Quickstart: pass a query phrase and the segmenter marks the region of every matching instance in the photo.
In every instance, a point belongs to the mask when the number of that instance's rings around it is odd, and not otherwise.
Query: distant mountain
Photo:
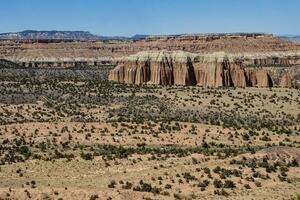
[[[197,36],[249,36],[249,37],[254,35],[259,36],[267,36],[271,34],[257,33],[227,33],[205,34],[189,34],[167,35],[151,35],[137,34],[131,37],[115,36],[106,36],[96,35],[91,33],[87,31],[55,31],[57,30],[49,31],[26,30],[21,32],[16,32],[0,33],[0,39],[4,39],[35,40],[94,40],[109,41],[113,40],[124,41],[128,40],[135,41],[142,40],[147,38],[160,37],[174,37]],[[287,40],[300,42],[300,36],[288,37],[290,36],[284,36],[280,37]]]
[[[281,39],[287,40],[292,42],[299,43],[300,45],[300,35],[295,36],[295,35],[291,36],[280,36]]]
[[[112,40],[139,40],[144,39],[148,36],[146,35],[135,35],[132,37],[112,36],[102,36],[96,35],[86,31],[44,31],[28,30],[24,30],[26,31],[18,32],[0,33],[0,39],[51,39],[72,40],[105,40],[103,41]]]
[[[96,35],[91,34],[90,32],[82,31],[39,31],[31,30],[28,30],[20,32],[0,33],[0,39],[57,39],[84,40],[97,40],[101,39],[101,37]]]
[[[136,40],[142,40],[148,37],[149,37],[149,35],[137,34],[133,36],[129,39]]]
[[[106,41],[115,40],[123,41],[126,40],[130,40],[130,38],[129,37],[117,36],[98,36],[100,40]]]

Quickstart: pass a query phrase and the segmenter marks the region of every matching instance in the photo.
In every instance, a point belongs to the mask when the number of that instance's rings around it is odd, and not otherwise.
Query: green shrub
[[[223,186],[223,184],[221,180],[215,179],[213,182],[214,187],[217,188],[222,188]]]
[[[224,187],[225,188],[235,188],[236,186],[234,182],[230,180],[225,180]]]

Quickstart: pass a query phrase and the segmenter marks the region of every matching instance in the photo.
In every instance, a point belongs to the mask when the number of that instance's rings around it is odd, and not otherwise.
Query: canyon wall
[[[291,73],[292,72],[289,68],[290,63],[296,64],[300,64],[300,54],[282,53],[283,54],[273,53],[255,55],[251,54],[229,54],[223,53],[201,54],[196,54],[179,51],[158,51],[154,52],[143,52],[126,57],[120,58],[117,62],[116,68],[111,71],[109,76],[109,80],[127,84],[144,84],[167,85],[196,85],[206,87],[211,87],[215,88],[220,87],[271,87],[275,86],[286,87],[292,87],[294,77],[299,71]],[[285,66],[285,72],[281,70],[279,74],[276,71],[276,67]],[[261,66],[274,66],[271,71],[266,67]]]
[[[0,40],[0,58],[12,61],[20,65],[24,68],[67,68],[98,67],[106,67],[117,66],[110,74],[109,79],[114,81],[131,84],[187,85],[197,85],[207,87],[261,87],[280,86],[289,87],[298,83],[298,68],[293,69],[289,67],[300,64],[300,46],[269,34],[238,33],[236,34],[206,34],[159,36],[150,37],[135,41],[84,41],[48,40],[43,41],[29,40]],[[285,70],[278,70],[281,66]]]
[[[276,51],[284,52],[287,51],[300,51],[300,45],[292,43],[271,35],[259,34],[251,34],[204,34],[186,35],[164,36],[156,36],[136,41],[108,41],[104,42],[100,41],[80,41],[48,40],[44,41],[34,40],[0,40],[0,58],[7,59],[22,64],[34,65],[43,67],[43,65],[55,67],[55,61],[60,62],[66,60],[78,62],[88,60],[92,62],[97,62],[103,58],[128,56],[143,51],[159,51],[163,50],[172,51],[185,51],[195,53],[211,53],[215,52],[238,53],[243,53],[247,52],[256,53]]]

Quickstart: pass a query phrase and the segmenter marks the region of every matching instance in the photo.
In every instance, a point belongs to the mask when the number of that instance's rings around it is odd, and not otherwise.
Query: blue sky
[[[130,36],[136,34],[167,34],[190,33],[231,32],[262,32],[278,34],[300,34],[300,0],[1,0],[0,7],[0,32],[10,32],[26,30],[85,30],[96,34],[105,35],[115,35]]]

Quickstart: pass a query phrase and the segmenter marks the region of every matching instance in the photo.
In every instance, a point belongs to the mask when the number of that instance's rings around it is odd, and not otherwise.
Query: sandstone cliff
[[[24,66],[45,67],[70,67],[82,63],[86,65],[97,65],[102,62],[109,61],[113,58],[127,56],[144,51],[159,51],[163,50],[174,51],[184,51],[203,54],[216,52],[237,53],[260,53],[277,52],[300,51],[300,45],[292,43],[271,35],[259,34],[249,34],[201,34],[187,35],[165,36],[158,36],[136,41],[111,41],[107,42],[93,41],[73,41],[55,40],[51,41],[19,40],[0,41],[0,58],[7,59],[18,63]],[[255,63],[260,64],[272,63],[274,61],[272,58],[264,59],[257,57]],[[278,62],[286,62],[286,60],[278,60]]]
[[[290,74],[286,74],[284,75],[283,75],[280,82],[280,86],[282,87],[286,87],[291,88],[293,86],[292,81],[291,75]]]
[[[289,64],[290,55],[274,56],[278,54],[262,54],[258,55],[246,54],[241,55],[237,54],[229,54],[221,53],[205,54],[201,55],[179,51],[158,51],[154,52],[143,52],[126,57],[120,58],[117,63],[117,67],[110,72],[109,80],[130,84],[145,84],[168,85],[196,85],[206,87],[271,87],[275,86],[288,87],[292,87],[292,80],[291,75],[287,72],[281,75],[281,80],[276,86],[271,75],[268,70],[257,66],[258,61],[261,66],[266,65],[278,65]],[[252,65],[256,67],[248,67]]]

